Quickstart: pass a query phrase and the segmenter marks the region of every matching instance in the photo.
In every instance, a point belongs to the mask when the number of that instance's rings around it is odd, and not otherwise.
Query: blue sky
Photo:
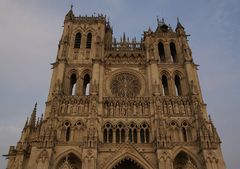
[[[54,62],[57,51],[57,45],[61,35],[64,16],[69,9],[72,2],[74,5],[74,13],[77,15],[91,15],[94,13],[102,13],[110,18],[111,25],[113,26],[114,35],[118,38],[125,32],[129,37],[136,37],[140,39],[143,31],[148,29],[149,25],[154,31],[156,27],[156,16],[163,17],[174,29],[176,25],[176,18],[179,17],[188,34],[190,34],[189,40],[195,62],[200,65],[199,70],[199,76],[205,102],[207,103],[208,112],[212,117],[223,143],[222,146],[226,164],[229,169],[239,169],[240,145],[239,147],[240,137],[237,131],[240,127],[239,118],[240,120],[240,90],[239,86],[240,80],[240,70],[239,66],[240,60],[240,0],[203,0],[199,1],[187,0],[152,0],[148,1],[144,0],[46,0],[0,0],[0,6],[0,83],[0,154],[6,154],[10,145],[16,145],[27,116],[30,116],[32,110],[35,102],[38,102],[38,114],[43,113],[50,83],[51,71],[50,63]],[[5,158],[0,158],[0,168],[5,168],[6,162]]]

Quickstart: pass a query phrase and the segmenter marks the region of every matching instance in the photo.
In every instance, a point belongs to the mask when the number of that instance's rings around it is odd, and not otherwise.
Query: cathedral
[[[184,27],[178,19],[175,30],[163,20],[157,20],[157,26],[155,30],[149,29],[143,32],[143,37],[139,42],[136,38],[130,39],[124,35],[117,41],[113,36],[113,29],[104,15],[80,16],[75,16],[72,9],[65,16],[62,36],[59,42],[56,59],[52,66],[52,76],[44,114],[40,117],[36,118],[37,108],[36,104],[30,117],[24,125],[21,136],[16,146],[10,146],[8,154],[4,156],[8,158],[7,169],[226,169],[220,145],[221,141],[211,119],[208,115],[202,95],[197,72],[198,65],[194,63]]]

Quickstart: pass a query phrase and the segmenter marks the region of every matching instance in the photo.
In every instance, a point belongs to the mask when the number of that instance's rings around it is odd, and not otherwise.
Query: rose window
[[[120,74],[115,76],[112,80],[111,86],[110,86],[112,94],[117,97],[136,97],[139,93],[141,88],[141,84],[139,80],[135,75],[127,73],[122,73]]]

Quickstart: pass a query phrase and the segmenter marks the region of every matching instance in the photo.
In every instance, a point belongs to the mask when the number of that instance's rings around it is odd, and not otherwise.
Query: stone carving
[[[148,116],[150,112],[150,100],[147,98],[134,98],[130,99],[128,98],[124,99],[120,98],[105,98],[104,101],[104,116],[107,117],[135,117]]]
[[[90,101],[89,97],[83,96],[64,96],[59,100],[59,104],[57,109],[59,114],[87,114],[91,110],[95,112],[96,112],[96,109],[97,103],[95,107],[93,105],[93,109],[90,109]]]
[[[135,75],[128,73],[122,73],[117,75],[112,79],[111,86],[111,91],[114,96],[119,97],[135,97],[139,94],[141,89],[141,85],[140,81]]]

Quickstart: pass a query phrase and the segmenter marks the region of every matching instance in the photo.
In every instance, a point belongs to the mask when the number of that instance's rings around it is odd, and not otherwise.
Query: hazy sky
[[[187,33],[192,35],[189,38],[189,42],[192,49],[195,62],[200,65],[199,70],[200,81],[204,99],[207,104],[208,113],[211,115],[222,140],[222,147],[224,156],[228,169],[239,169],[240,165],[240,138],[239,134],[240,124],[239,120],[240,118],[240,70],[239,66],[240,60],[240,0],[234,0],[137,0],[22,0],[0,0],[0,102],[0,154],[6,154],[10,145],[16,145],[27,116],[30,116],[35,102],[38,102],[38,115],[44,112],[45,104],[50,83],[51,71],[50,63],[54,62],[57,51],[57,45],[61,35],[64,16],[69,9],[72,2],[74,5],[74,13],[77,15],[91,15],[94,13],[102,13],[108,16],[113,27],[114,34],[118,39],[125,31],[127,36],[141,38],[143,31],[148,29],[149,25],[154,31],[156,27],[156,16],[162,17],[175,29],[177,16],[179,16],[181,21],[184,26]],[[6,168],[6,161],[2,156],[0,159],[0,169]]]

